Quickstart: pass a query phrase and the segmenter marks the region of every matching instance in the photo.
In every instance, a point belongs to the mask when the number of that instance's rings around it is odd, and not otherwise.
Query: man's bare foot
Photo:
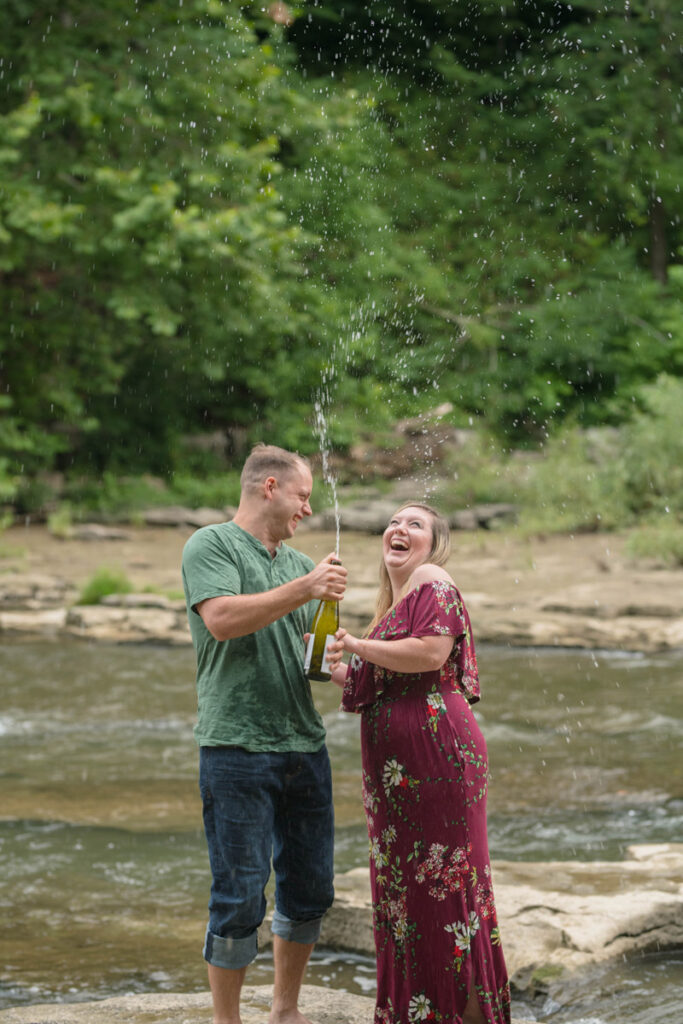
[[[269,1018],[269,1024],[312,1024],[312,1022],[302,1014],[297,1008],[292,1010],[280,1011],[271,1010]]]

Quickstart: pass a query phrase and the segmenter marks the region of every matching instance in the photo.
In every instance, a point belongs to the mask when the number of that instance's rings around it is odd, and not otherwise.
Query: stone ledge
[[[623,862],[557,862],[547,863],[494,861],[493,880],[503,945],[509,975],[518,991],[535,990],[535,972],[552,968],[558,980],[587,967],[626,956],[683,947],[683,844],[646,844],[630,847]],[[320,944],[335,949],[346,949],[373,955],[372,918],[368,869],[358,868],[335,878],[336,902],[324,919]]]
[[[205,992],[194,994],[155,994],[133,995],[106,999],[98,1002],[38,1005],[0,1011],[0,1024],[121,1024],[210,1024],[212,1018],[210,993]],[[321,987],[304,985],[299,1004],[302,1012],[317,1024],[372,1024],[375,999]],[[244,986],[241,1012],[242,1024],[264,1024],[269,1010],[272,988],[268,986]],[[512,1024],[528,1024],[528,1022],[513,1019]]]
[[[561,612],[544,611],[541,615],[536,609],[502,607],[489,602],[478,602],[476,596],[469,603],[477,622],[476,643],[501,643],[511,646],[620,650],[654,653],[683,649],[683,619],[672,616],[646,619],[628,615],[606,618]],[[0,633],[41,636],[60,634],[84,639],[117,643],[155,642],[174,645],[189,645],[191,640],[183,602],[169,600],[158,595],[132,594],[111,596],[98,605],[74,605],[70,607],[48,607],[40,606],[0,609]],[[350,588],[344,606],[345,622],[353,631],[364,627],[373,614],[375,592],[369,588]]]

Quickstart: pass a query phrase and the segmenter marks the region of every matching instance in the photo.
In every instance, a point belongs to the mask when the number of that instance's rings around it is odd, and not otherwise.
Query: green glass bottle
[[[314,616],[311,633],[308,644],[304,664],[304,672],[310,680],[325,681],[331,678],[326,656],[326,649],[328,641],[332,639],[339,627],[339,602],[334,600],[321,600]]]

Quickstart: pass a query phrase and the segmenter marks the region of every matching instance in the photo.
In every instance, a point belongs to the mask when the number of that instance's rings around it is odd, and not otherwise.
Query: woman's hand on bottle
[[[339,628],[335,634],[335,640],[330,642],[328,646],[328,659],[331,665],[335,665],[340,662],[344,652],[355,653],[359,640],[343,628]]]
[[[327,657],[332,679],[336,684],[343,687],[347,673],[347,666],[342,660],[343,652],[354,653],[359,643],[358,639],[342,627],[335,634],[335,639],[327,644]]]

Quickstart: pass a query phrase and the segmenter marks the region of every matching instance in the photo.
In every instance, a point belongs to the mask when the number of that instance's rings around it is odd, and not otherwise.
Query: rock
[[[99,602],[100,606],[134,608],[157,608],[170,609],[177,612],[185,613],[186,607],[184,600],[172,600],[164,595],[150,592],[140,593],[112,594],[106,595]]]
[[[625,589],[622,580],[604,580],[599,583],[578,583],[568,587],[562,592],[549,595],[538,603],[539,611],[553,613],[557,612],[580,616],[593,616],[601,618],[674,619],[683,618],[683,592],[678,579],[668,585],[661,580],[656,595],[645,592],[640,594],[637,587],[642,577],[636,575],[634,590]],[[631,623],[631,629],[637,624]]]
[[[546,611],[541,615],[532,608],[509,605],[505,607],[490,604],[478,607],[468,596],[468,606],[476,625],[476,642],[504,643],[514,646],[542,647],[546,646],[653,652],[680,649],[683,645],[683,619],[640,620],[629,616],[607,618]]]
[[[414,500],[420,502],[426,499],[414,486],[412,496],[397,500],[396,496],[366,499],[345,506],[340,509],[340,521],[343,530],[381,535],[397,507],[405,501]],[[468,509],[459,510],[449,515],[448,520],[452,529],[474,530],[479,528],[490,529],[503,522],[515,522],[517,515],[517,507],[508,503],[478,505]],[[316,517],[318,528],[330,530],[336,528],[334,509],[326,509]]]
[[[583,968],[626,956],[679,948],[683,942],[683,843],[631,846],[623,862],[556,862],[548,864],[498,861],[493,864],[494,887],[504,951],[511,980],[519,992],[534,988],[539,970],[558,981]],[[373,955],[372,916],[368,870],[360,867],[335,878],[336,903],[324,918],[321,945]]]
[[[68,612],[65,624],[65,633],[76,637],[120,643],[155,642],[174,644],[189,644],[191,640],[183,604],[182,611],[161,607],[130,607],[94,605],[73,607]]]
[[[347,587],[341,608],[344,622],[356,628],[366,627],[374,615],[377,587]]]
[[[476,528],[491,529],[502,524],[508,524],[516,522],[518,513],[517,507],[509,503],[488,503],[474,506],[470,509],[455,513],[451,522],[452,528],[457,528],[457,517],[466,512],[472,512],[476,521]]]
[[[18,575],[12,574],[0,575],[0,606],[14,610],[23,609],[41,609],[66,603],[75,590],[70,583],[58,577],[35,573],[29,573]]]
[[[116,540],[127,540],[131,537],[128,532],[119,528],[103,524],[93,523],[83,523],[72,527],[68,533],[68,539],[91,541]]]
[[[232,517],[231,510],[223,510],[204,507],[193,509],[180,506],[168,506],[151,508],[142,513],[143,520],[147,525],[158,526],[178,527],[189,526],[197,528],[208,525],[221,523]]]
[[[340,517],[342,529],[379,535],[383,533],[398,504],[395,499],[378,499],[380,500],[362,501],[340,509]],[[328,520],[328,528],[332,528],[334,524],[334,517],[332,513],[331,521]]]
[[[67,614],[67,608],[47,608],[49,609],[31,610],[5,611],[0,612],[0,632],[18,633],[32,635],[49,635],[57,634],[63,631],[66,624]]]
[[[210,1024],[212,1018],[210,993],[204,992],[191,994],[156,994],[130,995],[93,1002],[28,1006],[0,1011],[0,1024],[91,1024],[96,1021],[100,1024]],[[371,1024],[374,1007],[374,999],[331,989],[305,985],[302,989],[299,1005],[302,1012],[318,1024]],[[271,986],[245,986],[242,993],[241,1017],[243,1024],[262,1024],[268,1017],[272,990]]]
[[[191,511],[186,521],[187,525],[198,528],[209,525],[223,523],[232,518],[234,512],[224,509],[216,509],[205,507],[201,507]]]
[[[586,536],[523,542],[495,529],[472,536],[454,536],[451,569],[469,607],[476,643],[501,643],[510,646],[551,647],[656,652],[683,649],[683,570],[654,571],[623,556],[623,538]],[[97,613],[81,613],[67,621],[66,609],[76,600],[77,588],[97,567],[99,558],[119,564],[141,590],[148,582],[164,592],[179,588],[181,549],[196,511],[183,509],[170,522],[180,527],[175,535],[167,530],[130,526],[130,541],[102,546],[56,540],[41,528],[12,528],[8,533],[15,547],[0,557],[0,610],[35,612],[2,620],[0,628],[34,635],[61,630],[74,636],[130,641],[190,643],[182,601],[168,602],[160,596],[140,593],[108,598]],[[350,571],[350,583],[342,608],[344,622],[354,632],[368,625],[374,610],[380,551],[376,537],[342,537],[342,556]],[[396,493],[390,500],[375,492],[341,510],[346,532],[357,528],[381,533],[400,500]],[[330,510],[300,523],[300,529],[334,529],[334,513]],[[328,552],[333,542],[321,535],[319,547],[315,538],[301,541],[301,549],[317,559]],[[469,526],[498,507],[482,506],[455,513],[472,517]],[[153,611],[178,613],[176,625],[160,615],[155,631]],[[602,558],[608,558],[609,573],[595,565]],[[143,618],[135,615],[133,606],[149,613]],[[224,520],[233,514],[231,508],[219,512]],[[45,566],[55,565],[55,575],[46,575]],[[61,611],[51,617],[42,613],[52,609]]]
[[[512,523],[516,522],[518,511],[515,505],[507,503],[488,503],[474,506],[451,513],[448,518],[452,529],[461,530],[492,529],[499,525]]]
[[[624,862],[555,863],[542,870],[539,864],[498,862],[495,866],[499,915],[510,976],[519,990],[533,986],[534,975],[539,969],[556,968],[556,979],[593,964],[606,962],[626,956],[677,948],[683,941],[683,844],[661,844],[631,847]]]
[[[478,526],[478,520],[474,508],[457,510],[449,516],[449,524],[451,529],[460,530],[476,530]]]
[[[95,1021],[99,1024],[210,1024],[212,1018],[210,993],[204,992],[183,994],[139,994],[106,999],[97,1002],[37,1005],[0,1010],[0,1024],[91,1024]],[[375,999],[319,986],[303,985],[298,1006],[302,1013],[317,1024],[372,1024]],[[271,986],[245,986],[242,992],[241,1016],[242,1024],[264,1024],[269,1012],[272,990]],[[512,1024],[529,1024],[519,1019],[513,1019]]]

